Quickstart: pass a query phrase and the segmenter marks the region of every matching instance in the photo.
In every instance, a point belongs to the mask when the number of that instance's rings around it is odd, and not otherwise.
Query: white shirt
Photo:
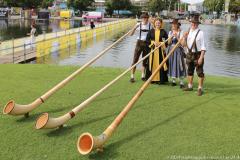
[[[146,39],[148,32],[143,32],[142,30],[141,34],[141,38],[140,35],[140,23],[137,23],[137,27],[138,26],[136,30],[138,35],[137,39],[140,40],[146,41]],[[149,24],[150,26],[150,31],[151,29],[152,28],[150,23],[149,22],[146,24],[147,25],[141,24],[141,29],[144,30],[149,30]]]
[[[174,37],[172,38],[177,38],[181,39],[182,38],[184,34],[183,31],[180,30],[180,34],[178,31],[177,34],[178,37]],[[173,35],[173,31],[169,31],[168,37],[171,37]],[[179,38],[179,36],[180,36],[180,37]]]
[[[199,30],[201,31],[199,32],[197,37],[196,40],[197,51],[199,52],[204,50],[205,52],[206,50],[206,49],[204,37],[203,31]],[[198,28],[194,30],[190,29],[187,39],[187,45],[189,49],[192,47],[195,37],[199,29]],[[196,52],[195,50],[195,46],[193,46],[192,52]]]

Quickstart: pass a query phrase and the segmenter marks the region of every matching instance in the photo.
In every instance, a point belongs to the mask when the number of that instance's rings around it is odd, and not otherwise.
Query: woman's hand
[[[187,38],[189,33],[187,32],[186,32],[183,34],[184,38]]]
[[[157,47],[161,45],[161,42],[154,42],[154,45]]]
[[[173,36],[176,37],[177,37],[177,32],[173,32]]]

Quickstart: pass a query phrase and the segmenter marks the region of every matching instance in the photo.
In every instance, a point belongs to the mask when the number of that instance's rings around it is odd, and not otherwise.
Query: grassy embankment
[[[188,156],[186,155],[199,156],[227,156],[236,155],[239,153],[240,135],[240,83],[239,79],[211,76],[207,76],[204,96],[200,97],[196,96],[196,91],[187,93],[182,91],[177,87],[166,86],[150,85],[105,146],[104,154],[94,153],[84,157],[77,152],[76,145],[77,139],[80,134],[86,131],[98,136],[112,121],[133,96],[143,83],[139,80],[134,84],[129,84],[129,74],[100,96],[83,111],[79,113],[76,117],[67,123],[67,127],[61,129],[49,130],[35,130],[34,127],[35,120],[40,113],[44,112],[48,112],[54,117],[60,116],[73,108],[123,71],[122,69],[100,68],[88,68],[68,85],[58,92],[45,103],[31,113],[30,118],[6,116],[0,113],[0,159],[22,159],[27,160],[31,159],[35,160],[46,159],[111,159],[168,159],[169,156],[177,155]],[[14,99],[17,103],[24,104],[29,103],[74,71],[78,67],[63,67],[48,65],[0,65],[0,98],[1,110],[8,99]]]

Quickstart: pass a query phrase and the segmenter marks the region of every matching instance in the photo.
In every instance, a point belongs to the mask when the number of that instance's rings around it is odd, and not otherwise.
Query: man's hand
[[[130,32],[130,36],[133,36],[135,32],[135,31],[139,26],[139,24],[137,24],[133,29],[131,33]]]
[[[203,58],[201,56],[198,60],[198,64],[199,66],[202,65],[203,61]]]
[[[203,63],[205,52],[203,49],[201,52],[200,58],[198,60],[198,65],[202,65]]]

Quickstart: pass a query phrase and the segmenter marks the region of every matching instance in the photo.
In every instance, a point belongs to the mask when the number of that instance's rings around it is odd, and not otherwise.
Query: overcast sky
[[[190,4],[194,4],[203,2],[205,0],[181,0],[181,2],[189,3]]]

